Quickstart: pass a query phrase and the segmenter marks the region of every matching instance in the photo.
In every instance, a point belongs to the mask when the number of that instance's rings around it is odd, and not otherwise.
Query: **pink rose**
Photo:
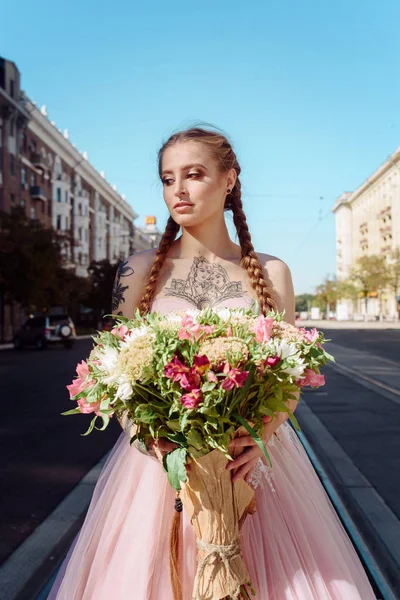
[[[296,384],[302,387],[309,386],[313,388],[318,387],[325,385],[325,376],[322,374],[316,373],[311,369],[307,369],[305,372],[305,377],[302,378],[296,381]]]
[[[190,391],[200,386],[201,382],[200,376],[195,367],[191,367],[187,372],[181,374],[180,379],[180,384],[183,389]]]
[[[214,372],[210,370],[207,373],[207,380],[210,382],[214,383],[218,383],[218,379]]]
[[[73,380],[72,384],[66,386],[70,394],[70,398],[74,397],[82,391],[92,386],[96,382],[93,380],[87,380],[87,378],[90,373],[89,368],[86,362],[83,361],[77,365],[76,370],[78,377]]]
[[[114,327],[111,331],[112,334],[117,337],[118,335],[122,341],[124,339],[129,330],[125,325],[123,325],[118,328]]]
[[[263,342],[267,342],[270,340],[274,319],[264,317],[264,315],[260,315],[257,319],[253,330],[255,334],[257,342],[261,343]]]
[[[280,360],[280,356],[278,355],[273,356],[275,357],[267,357],[267,358],[264,362],[265,366],[273,367],[277,365],[278,364]]]
[[[312,330],[308,330],[305,328],[299,328],[299,330],[303,335],[305,339],[308,343],[313,343],[319,337],[319,333],[317,329],[315,328],[310,329]]]
[[[100,416],[100,402],[90,403],[88,402],[83,398],[77,400],[79,407],[80,412],[84,414],[89,414],[93,412],[98,416]]]
[[[172,379],[175,383],[181,379],[183,373],[189,372],[189,367],[185,366],[175,355],[172,360],[164,367],[164,373],[166,377]]]
[[[237,368],[231,368],[228,372],[226,377],[221,384],[221,388],[225,390],[230,390],[236,387],[242,387],[246,380],[248,375],[248,371],[242,371]]]
[[[194,356],[194,366],[196,369],[198,373],[203,374],[210,368],[210,362],[207,356],[205,355],[198,355]]]
[[[233,334],[231,325],[228,325],[226,333],[227,338],[228,337],[232,337]]]
[[[192,389],[189,393],[182,395],[180,400],[183,406],[188,409],[194,409],[198,407],[202,400],[201,390],[199,389]]]
[[[183,339],[191,339],[194,337],[196,340],[201,334],[203,329],[201,325],[195,322],[192,316],[188,315],[185,315],[181,323],[181,328],[178,333],[178,339],[182,340]]]

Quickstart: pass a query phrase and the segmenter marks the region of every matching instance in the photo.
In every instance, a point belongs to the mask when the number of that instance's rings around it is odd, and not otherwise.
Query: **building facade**
[[[134,222],[138,216],[122,195],[90,163],[86,152],[80,153],[69,139],[68,130],[60,131],[48,117],[46,106],[40,109],[20,90],[20,73],[14,63],[0,58],[0,211],[10,212],[16,206],[23,207],[28,218],[39,220],[46,227],[53,227],[62,238],[65,267],[83,277],[87,276],[90,261],[107,259],[113,263],[123,260],[133,253],[156,246],[160,238],[154,217],[142,228],[135,226]],[[4,299],[0,297],[0,323],[3,336],[9,338],[15,316],[8,314],[16,308],[5,306]]]
[[[335,214],[336,234],[336,274],[339,281],[348,279],[351,267],[355,265],[358,258],[365,255],[377,255],[384,256],[388,264],[393,260],[393,252],[400,247],[400,147],[355,191],[343,193],[337,200],[331,211]],[[338,307],[338,312],[349,318],[373,317],[382,314],[384,318],[397,318],[400,298],[400,290],[386,289],[382,295],[380,303],[376,293],[371,293],[367,305],[367,315],[365,315],[365,300],[361,297],[357,300],[341,300]]]

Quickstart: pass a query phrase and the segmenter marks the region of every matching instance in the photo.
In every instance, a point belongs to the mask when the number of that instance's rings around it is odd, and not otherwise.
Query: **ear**
[[[227,178],[227,182],[226,187],[230,189],[232,191],[236,183],[237,179],[237,174],[236,170],[232,168],[228,173]]]

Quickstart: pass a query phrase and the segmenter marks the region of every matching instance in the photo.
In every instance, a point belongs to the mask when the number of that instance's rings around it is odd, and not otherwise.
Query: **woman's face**
[[[216,163],[205,145],[200,142],[179,142],[168,148],[164,152],[162,160],[162,176],[164,200],[173,219],[181,226],[190,227],[198,225],[214,217],[222,215],[226,196],[227,187],[233,188],[233,184],[229,185],[234,177],[235,171],[223,174],[218,171]]]

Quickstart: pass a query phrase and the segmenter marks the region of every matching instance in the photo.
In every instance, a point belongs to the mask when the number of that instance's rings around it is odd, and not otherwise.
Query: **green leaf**
[[[181,482],[187,482],[186,464],[187,456],[187,448],[178,448],[166,454],[163,459],[163,464],[168,476],[168,479],[172,487],[177,491],[181,490]]]
[[[108,415],[102,414],[101,415],[101,419],[102,417],[103,424],[101,428],[96,427],[96,429],[100,431],[104,431],[108,425],[110,420],[110,418]]]
[[[270,465],[272,468],[272,463],[268,453],[265,446],[263,442],[254,429],[248,424],[246,420],[241,417],[238,413],[233,413],[233,417],[247,430],[253,439],[257,444]]]
[[[72,409],[65,412],[61,413],[62,416],[65,416],[75,414],[81,413],[80,409],[78,408],[74,408],[76,409]]]
[[[92,420],[87,431],[83,434],[80,435],[85,436],[86,436],[90,434],[94,428],[96,420],[97,420],[97,414]]]

